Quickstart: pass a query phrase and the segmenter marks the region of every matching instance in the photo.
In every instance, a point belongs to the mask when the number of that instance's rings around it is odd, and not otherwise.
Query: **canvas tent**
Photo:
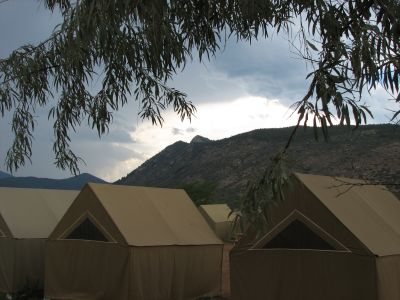
[[[294,300],[298,299],[317,300],[359,300],[391,300],[400,299],[400,201],[383,186],[363,185],[361,181],[303,174],[296,174],[292,177],[291,186],[285,190],[286,199],[280,205],[270,211],[271,222],[262,238],[256,238],[249,233],[241,239],[231,253],[231,287],[232,299]]]
[[[39,288],[43,288],[44,269],[44,246],[45,240],[49,235],[79,192],[75,191],[15,188],[14,188],[0,187],[0,292],[13,293],[27,284],[35,285],[37,284]]]
[[[200,205],[199,210],[209,225],[214,231],[219,238],[225,241],[230,241],[233,237],[233,222],[235,217],[232,213],[230,216],[231,210],[227,204],[209,204],[207,205]]]
[[[213,295],[219,293],[221,282],[221,269],[223,245],[209,227],[185,192],[180,190],[114,185],[88,184],[81,192],[54,230],[46,245],[45,296],[52,299],[113,299],[117,300],[156,299],[168,300],[193,299],[203,295]]]

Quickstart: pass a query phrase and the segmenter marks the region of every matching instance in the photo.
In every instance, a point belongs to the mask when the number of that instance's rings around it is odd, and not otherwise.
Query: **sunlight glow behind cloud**
[[[132,139],[137,142],[128,146],[133,150],[142,154],[147,159],[156,154],[169,145],[180,140],[189,143],[194,136],[199,135],[215,140],[224,138],[241,133],[260,128],[277,127],[284,127],[294,125],[296,121],[295,117],[289,118],[292,111],[277,100],[269,100],[265,98],[252,96],[247,96],[235,100],[231,102],[219,103],[203,103],[197,106],[197,112],[192,121],[186,120],[182,122],[176,114],[172,111],[165,112],[165,122],[162,128],[158,126],[153,126],[150,122],[146,121],[138,124],[135,130],[131,134]],[[125,175],[140,165],[143,161],[139,159],[127,159],[119,162],[114,168],[109,169],[99,170],[98,174],[103,178],[110,181],[115,180]]]

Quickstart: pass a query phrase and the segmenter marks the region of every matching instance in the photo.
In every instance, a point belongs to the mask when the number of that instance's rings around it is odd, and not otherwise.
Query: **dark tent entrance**
[[[65,239],[89,240],[96,241],[100,241],[107,242],[108,240],[105,236],[98,228],[89,218],[85,218]]]
[[[294,210],[290,215],[276,226],[254,245],[253,249],[298,249],[319,250],[342,251],[349,251],[344,246],[321,228],[309,218],[297,210]]]
[[[93,241],[108,242],[115,243],[114,239],[111,235],[92,214],[88,211],[87,211],[82,215],[62,234],[61,238],[65,240],[80,240]]]

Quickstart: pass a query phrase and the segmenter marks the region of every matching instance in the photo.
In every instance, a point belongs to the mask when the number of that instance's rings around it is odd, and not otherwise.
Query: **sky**
[[[180,140],[188,142],[197,134],[213,140],[217,140],[255,129],[283,127],[295,125],[297,116],[293,115],[289,106],[303,97],[307,88],[306,76],[310,71],[302,60],[292,52],[286,37],[274,35],[270,38],[252,42],[252,45],[244,42],[229,41],[210,61],[199,62],[195,60],[188,64],[185,69],[174,77],[170,85],[187,94],[187,98],[195,104],[197,111],[191,122],[187,120],[183,122],[170,110],[165,111],[163,116],[165,121],[162,128],[154,126],[138,117],[138,105],[133,99],[124,107],[114,114],[114,120],[108,134],[99,138],[96,132],[84,125],[71,134],[72,148],[86,163],[80,165],[81,172],[87,172],[111,182],[125,176],[153,156],[169,145]],[[0,58],[6,58],[11,51],[27,43],[37,44],[47,38],[53,29],[61,20],[59,15],[46,11],[40,1],[24,0],[11,0],[0,4]],[[27,164],[12,175],[19,176],[30,176],[54,178],[65,178],[71,176],[70,172],[57,169],[54,164],[54,155],[52,151],[53,136],[52,121],[47,119],[49,107],[37,112],[37,122],[33,147],[32,164]],[[374,119],[369,119],[367,123],[386,123],[390,120],[391,111],[397,107],[386,99],[390,96],[381,88],[362,98],[374,113]],[[10,116],[6,115],[0,122],[0,170],[5,171],[4,157],[12,141]]]

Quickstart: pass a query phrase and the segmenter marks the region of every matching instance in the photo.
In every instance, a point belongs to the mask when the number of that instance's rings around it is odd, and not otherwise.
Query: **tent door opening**
[[[277,235],[265,244],[262,248],[265,249],[302,249],[325,250],[338,250],[328,242],[323,239],[312,230],[305,224],[299,220],[294,220],[285,228]]]
[[[74,230],[65,237],[65,239],[91,240],[96,241],[100,241],[107,242],[109,241],[101,231],[89,218],[85,218]]]

